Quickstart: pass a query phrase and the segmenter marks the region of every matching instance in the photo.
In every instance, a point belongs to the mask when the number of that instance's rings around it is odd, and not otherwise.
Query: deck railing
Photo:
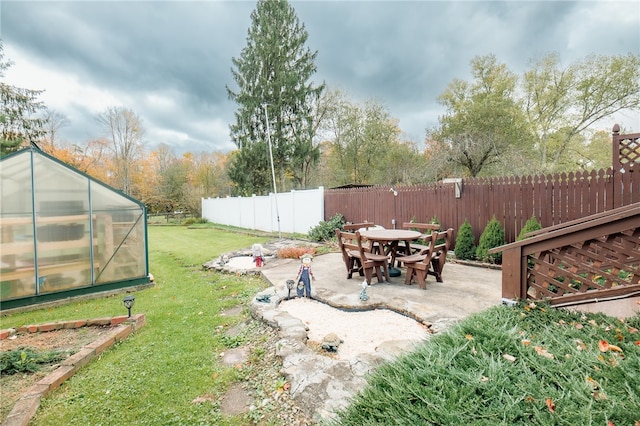
[[[520,299],[549,300],[552,305],[568,305],[640,294],[640,202],[565,223],[529,234],[529,238],[491,250],[502,252],[502,298],[507,299]]]

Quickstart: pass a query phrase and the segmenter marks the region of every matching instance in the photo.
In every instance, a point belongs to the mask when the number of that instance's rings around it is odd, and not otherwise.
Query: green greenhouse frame
[[[148,284],[151,282],[148,263],[146,208],[142,203],[70,166],[32,145],[0,159],[1,204],[0,209],[0,309],[5,310],[89,294]]]

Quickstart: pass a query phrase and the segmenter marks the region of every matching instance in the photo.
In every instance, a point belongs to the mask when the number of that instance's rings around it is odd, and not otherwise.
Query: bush
[[[502,253],[489,254],[488,251],[491,249],[505,244],[505,233],[500,222],[494,216],[487,224],[482,234],[481,234],[478,246],[476,250],[476,257],[480,260],[493,263],[501,264],[502,257]]]
[[[321,221],[317,226],[313,228],[309,231],[308,235],[311,240],[320,242],[329,240],[335,236],[335,229],[338,228],[342,230],[344,229],[344,224],[346,223],[343,216],[339,213],[337,213],[327,221]]]
[[[200,218],[191,217],[186,219],[182,222],[183,225],[188,226],[195,224],[204,224],[208,223],[208,219],[200,217]]]
[[[312,256],[316,255],[316,251],[314,247],[286,247],[281,249],[277,253],[277,257],[280,258],[300,259],[303,255],[308,254]]]
[[[519,241],[525,239],[525,234],[534,231],[541,229],[542,229],[542,227],[540,223],[535,216],[532,215],[527,221],[524,226],[521,230],[516,240],[517,241]]]
[[[457,259],[464,260],[471,260],[475,259],[476,245],[475,247],[474,238],[472,227],[468,220],[466,220],[460,227],[457,233],[454,250],[455,256]]]

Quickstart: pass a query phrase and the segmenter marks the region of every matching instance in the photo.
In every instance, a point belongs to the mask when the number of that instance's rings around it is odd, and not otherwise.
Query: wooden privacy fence
[[[398,224],[410,221],[424,222],[436,217],[443,229],[452,227],[456,232],[466,219],[470,222],[477,242],[488,221],[495,215],[505,229],[505,242],[513,242],[528,219],[534,215],[544,228],[640,201],[640,170],[628,164],[617,170],[611,169],[595,171],[521,177],[479,178],[462,180],[458,199],[456,195],[456,183],[443,183],[402,187],[378,186],[348,189],[329,189],[325,191],[325,220],[340,212],[349,222],[373,222],[388,228],[393,227],[394,221]]]
[[[427,222],[436,217],[443,230],[452,227],[455,233],[466,219],[470,222],[477,242],[487,223],[494,215],[504,226],[506,243],[514,241],[529,218],[535,216],[544,228],[634,203],[640,202],[640,133],[630,134],[619,134],[619,125],[614,125],[612,137],[612,168],[590,171],[520,177],[449,179],[432,184],[401,187],[382,186],[330,189],[325,191],[324,208],[325,220],[340,212],[348,222],[373,222],[387,228],[410,221]]]

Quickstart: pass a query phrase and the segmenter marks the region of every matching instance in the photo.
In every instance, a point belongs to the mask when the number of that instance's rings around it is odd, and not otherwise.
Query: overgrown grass
[[[225,351],[227,346],[219,331],[248,319],[246,311],[236,316],[220,316],[221,311],[244,304],[267,284],[254,276],[239,277],[202,271],[201,264],[227,251],[248,247],[253,243],[266,241],[252,236],[209,230],[192,230],[181,227],[149,227],[150,268],[156,279],[156,286],[137,293],[133,313],[144,312],[148,323],[134,335],[102,354],[99,361],[90,363],[43,401],[32,425],[96,425],[126,424],[149,425],[247,424],[244,418],[222,418],[215,404],[192,404],[193,400],[203,395],[219,396],[242,373],[221,363],[218,354]],[[121,295],[97,300],[70,303],[59,307],[15,314],[2,318],[2,327],[69,319],[81,319],[125,314]]]
[[[528,304],[513,308],[498,306],[470,317],[447,332],[432,338],[417,351],[379,369],[371,378],[367,387],[340,416],[336,424],[347,425],[514,425],[518,424],[563,425],[639,425],[640,419],[640,315],[624,321],[598,314],[571,313],[542,305]]]

